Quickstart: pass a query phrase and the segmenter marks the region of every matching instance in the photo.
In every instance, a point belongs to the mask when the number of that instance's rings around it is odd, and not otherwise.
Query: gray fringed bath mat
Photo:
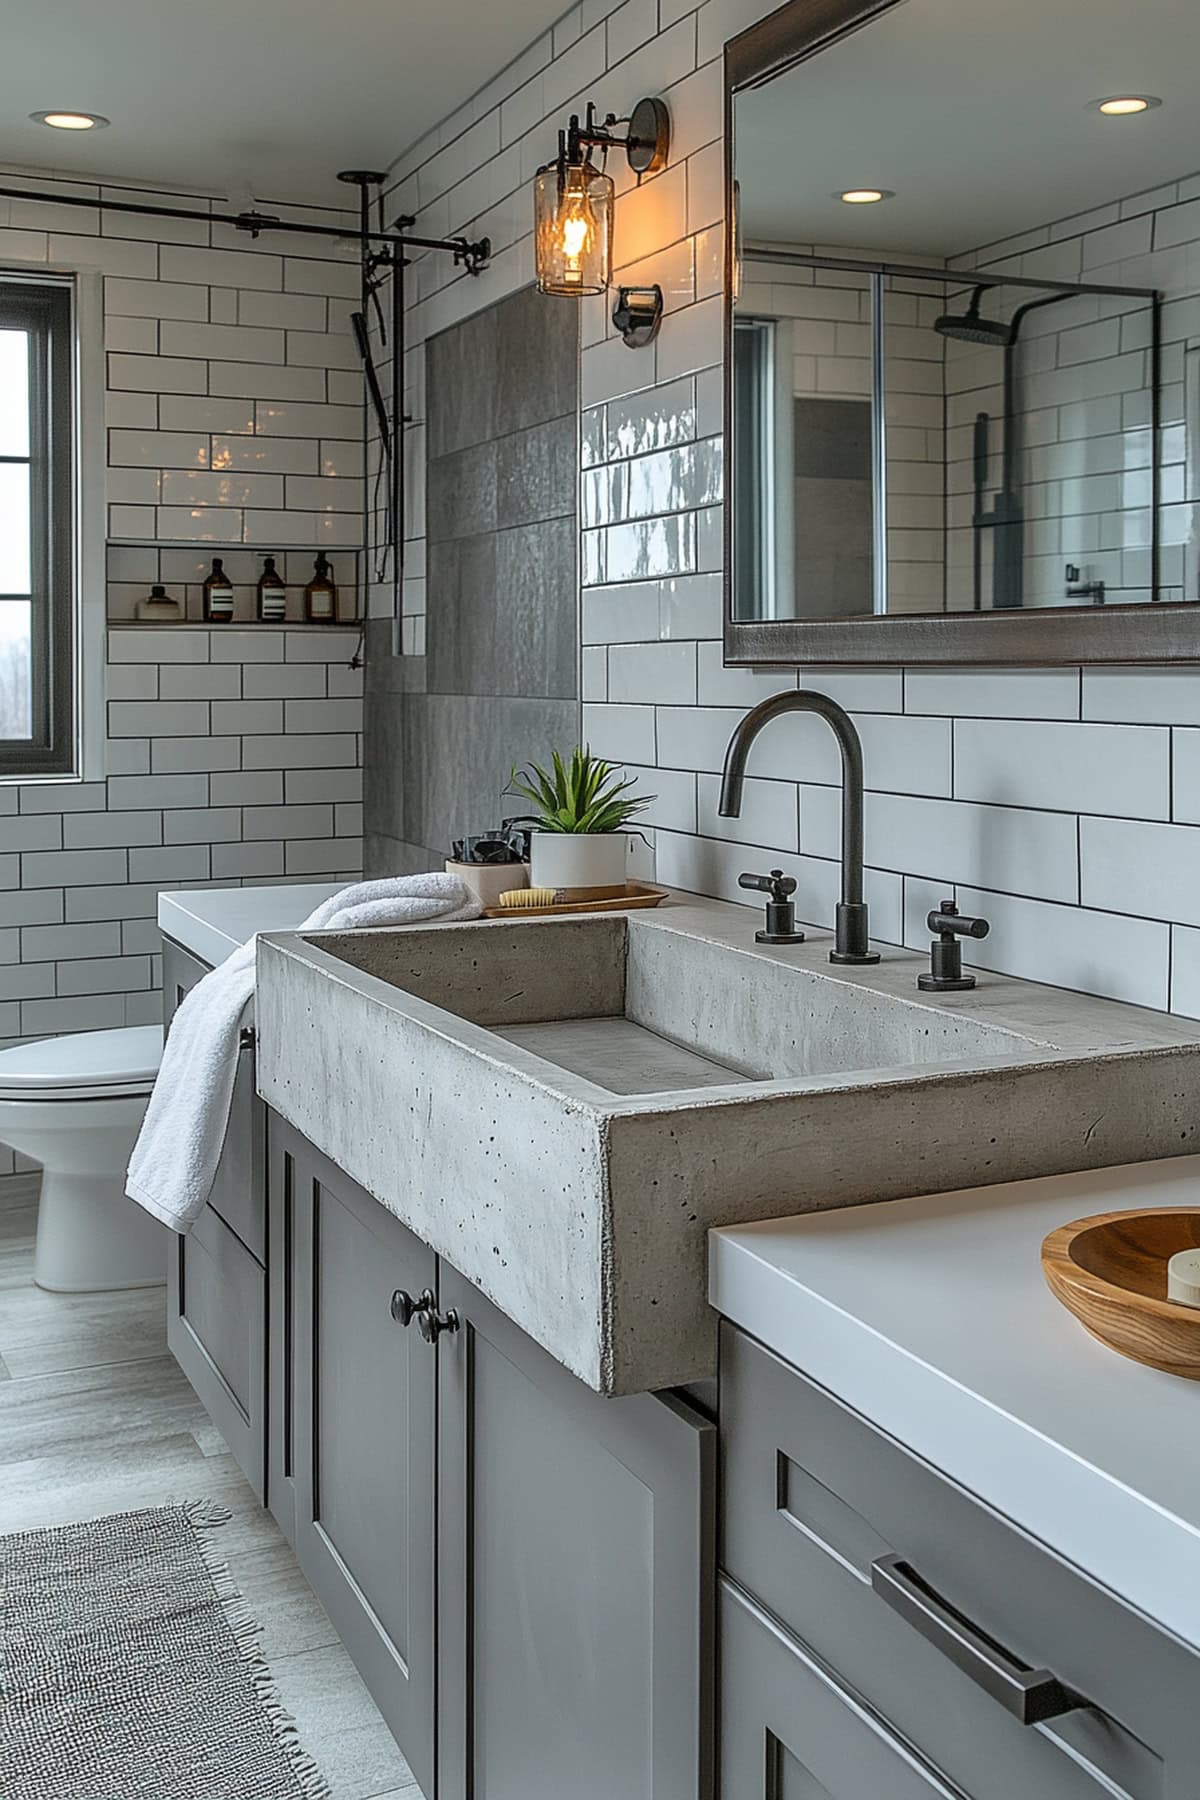
[[[228,1511],[206,1502],[128,1512],[76,1525],[0,1536],[0,1759],[4,1794],[23,1800],[328,1800],[329,1788],[296,1739],[294,1726],[275,1696],[256,1633],[226,1569],[214,1557],[208,1530],[228,1521]]]

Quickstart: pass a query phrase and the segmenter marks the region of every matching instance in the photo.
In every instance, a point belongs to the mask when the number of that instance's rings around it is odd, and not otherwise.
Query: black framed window
[[[72,289],[69,283],[34,282],[0,274],[0,777],[72,772],[74,757],[74,628],[72,600],[76,526],[72,378]]]

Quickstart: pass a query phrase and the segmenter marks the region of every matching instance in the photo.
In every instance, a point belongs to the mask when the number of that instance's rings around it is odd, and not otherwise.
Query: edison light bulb
[[[576,164],[551,164],[538,171],[535,181],[535,239],[538,285],[541,292],[566,296],[604,293],[611,276],[612,180],[587,162]]]

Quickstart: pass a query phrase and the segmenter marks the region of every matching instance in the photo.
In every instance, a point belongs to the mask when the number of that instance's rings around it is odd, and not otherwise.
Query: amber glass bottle
[[[263,622],[283,622],[286,616],[286,586],[276,569],[274,556],[267,555],[264,560],[264,568],[257,587],[257,618]]]
[[[211,570],[203,584],[203,617],[206,622],[215,623],[231,622],[234,610],[234,593],[232,585],[224,571],[221,557],[213,557]]]
[[[307,585],[305,591],[305,613],[308,621],[316,623],[331,623],[336,621],[337,599],[337,590],[331,567],[323,553],[319,553],[315,559],[314,575]]]

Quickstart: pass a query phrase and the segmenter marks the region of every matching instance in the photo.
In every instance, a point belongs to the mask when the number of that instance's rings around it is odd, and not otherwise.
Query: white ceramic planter
[[[499,898],[502,893],[526,887],[529,883],[529,870],[521,863],[503,864],[470,864],[447,860],[445,864],[446,872],[457,876],[474,896],[482,908],[493,908],[499,905]]]
[[[559,888],[619,887],[626,879],[627,834],[619,832],[603,834],[536,832],[531,837],[530,881],[533,886]]]

